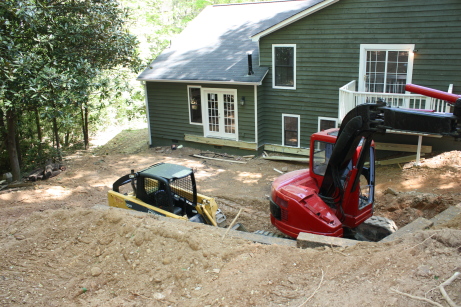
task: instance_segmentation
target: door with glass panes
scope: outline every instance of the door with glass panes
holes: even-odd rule
[[[237,140],[238,131],[237,130],[237,95],[236,90],[220,89],[202,89],[202,106],[206,106],[202,110],[202,116],[204,120],[203,126],[205,136],[216,137]]]
[[[405,84],[411,83],[413,64],[413,54],[414,44],[397,44],[393,45],[381,44],[365,44],[361,46],[361,55],[360,66],[359,91],[363,92],[386,93],[394,93],[401,94],[405,93]]]

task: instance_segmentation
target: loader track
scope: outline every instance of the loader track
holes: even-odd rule
[[[258,231],[254,231],[253,233],[270,237],[282,238],[285,239],[290,239],[295,240],[292,238],[279,233],[272,232],[261,230],[256,230]]]

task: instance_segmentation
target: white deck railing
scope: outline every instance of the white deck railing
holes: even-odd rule
[[[389,105],[393,107],[398,107],[410,109],[417,109],[432,110],[436,112],[451,112],[451,105],[448,103],[442,100],[417,94],[397,94],[383,93],[361,92],[356,91],[356,81],[354,80],[345,85],[339,89],[339,109],[338,118],[340,122],[347,113],[359,104],[368,103],[374,103],[381,99]],[[452,87],[450,85],[449,91]]]

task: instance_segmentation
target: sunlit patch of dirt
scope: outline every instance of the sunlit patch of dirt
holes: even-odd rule
[[[239,180],[246,184],[253,184],[258,183],[258,181],[262,178],[262,174],[258,173],[243,172],[239,172],[238,175],[238,180]]]

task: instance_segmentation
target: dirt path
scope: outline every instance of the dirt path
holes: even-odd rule
[[[303,168],[303,164],[268,161],[258,158],[239,164],[191,157],[197,150],[190,149],[148,148],[146,142],[147,130],[124,131],[104,146],[88,152],[76,153],[66,158],[67,170],[60,175],[27,188],[0,192],[1,223],[0,250],[3,259],[0,265],[0,305],[5,306],[29,305],[43,306],[302,306],[431,306],[426,303],[392,292],[391,288],[433,300],[448,306],[436,287],[461,269],[461,221],[455,221],[442,229],[424,231],[388,244],[362,243],[348,249],[324,248],[305,250],[276,246],[266,246],[229,238],[224,239],[205,226],[187,223],[167,223],[151,216],[136,217],[113,210],[101,211],[90,209],[96,204],[107,204],[106,194],[114,181],[132,169],[139,170],[158,162],[168,162],[186,165],[195,169],[200,192],[217,198],[220,206],[231,220],[242,206],[246,211],[239,220],[251,231],[261,229],[275,231],[269,220],[268,196],[271,182],[280,174],[273,168],[292,170]],[[429,218],[451,206],[461,202],[461,152],[450,152],[425,160],[419,168],[400,166],[377,167],[376,213],[392,218],[401,226],[420,216]],[[446,290],[454,301],[461,305],[461,279],[456,279]]]

